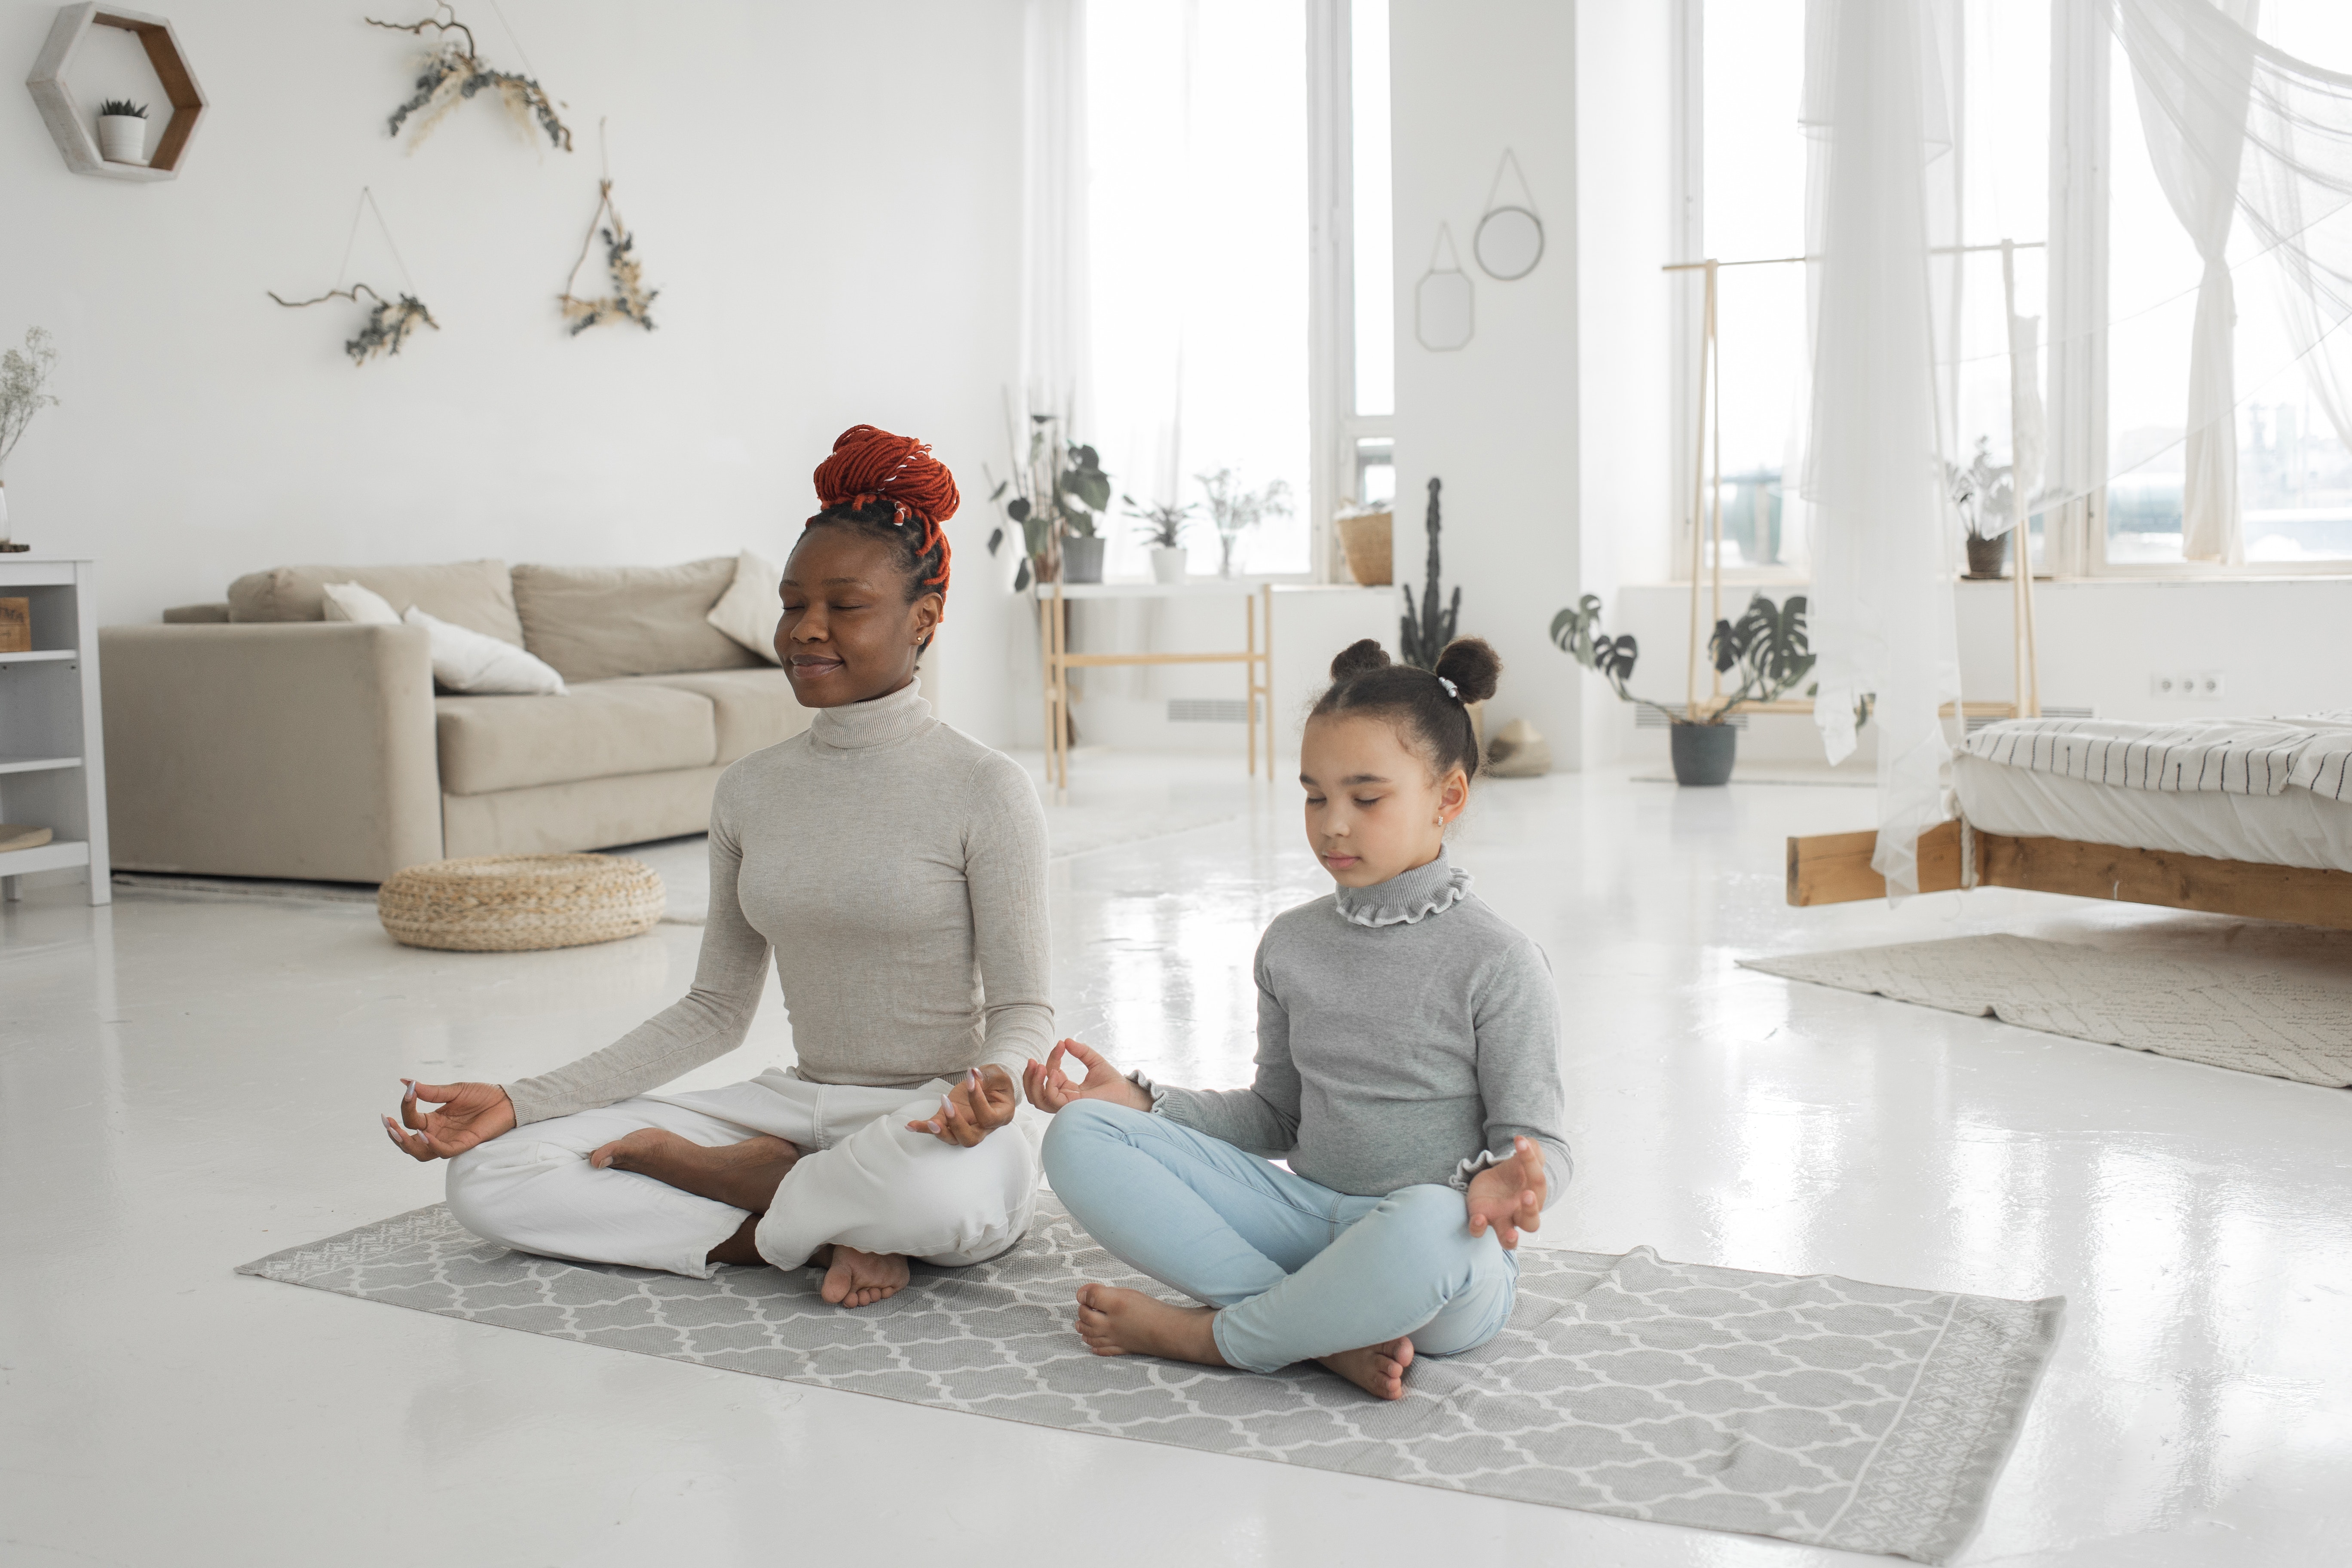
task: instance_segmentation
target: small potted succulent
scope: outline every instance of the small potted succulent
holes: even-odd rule
[[[1136,534],[1150,549],[1153,581],[1162,584],[1177,584],[1185,582],[1188,565],[1188,552],[1181,543],[1181,531],[1197,508],[1194,504],[1177,505],[1166,504],[1141,505],[1130,496],[1121,495],[1129,515],[1140,521]]]
[[[1717,621],[1706,650],[1717,673],[1738,673],[1738,685],[1728,696],[1694,714],[1633,695],[1625,685],[1635,668],[1639,649],[1632,634],[1610,637],[1601,628],[1601,601],[1591,594],[1553,617],[1550,638],[1583,666],[1603,675],[1621,700],[1649,708],[1669,720],[1671,756],[1678,784],[1719,785],[1728,783],[1735,763],[1738,732],[1727,721],[1742,704],[1775,701],[1804,679],[1816,661],[1809,647],[1806,598],[1793,595],[1778,607],[1759,592],[1738,621]],[[1867,704],[1857,718],[1867,721]]]
[[[147,163],[148,108],[123,99],[107,99],[100,105],[98,125],[100,153],[105,162],[143,166]]]

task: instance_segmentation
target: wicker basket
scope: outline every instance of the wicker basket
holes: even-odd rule
[[[405,945],[452,951],[506,952],[542,950],[609,942],[646,932],[659,921],[665,910],[665,891],[657,871],[637,860],[597,854],[474,856],[402,869],[380,885],[378,914],[386,933]]]
[[[1391,547],[1392,512],[1382,510],[1339,518],[1336,522],[1349,571],[1359,584],[1370,586],[1388,585],[1393,582]]]

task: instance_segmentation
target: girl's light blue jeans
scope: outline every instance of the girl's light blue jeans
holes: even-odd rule
[[[1111,1254],[1145,1274],[1218,1309],[1212,1328],[1220,1354],[1232,1366],[1263,1372],[1410,1334],[1419,1352],[1451,1354],[1484,1344],[1504,1327],[1514,1302],[1517,1263],[1493,1236],[1469,1234],[1465,1195],[1447,1185],[1414,1184],[1379,1197],[1345,1195],[1168,1119],[1096,1100],[1082,1100],[1057,1112],[1044,1141],[1044,1165],[1055,1191],[1076,1220]]]

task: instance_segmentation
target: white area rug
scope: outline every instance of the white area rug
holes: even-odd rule
[[[1132,1357],[1094,1358],[1075,1334],[1075,1289],[1089,1278],[1151,1289],[1093,1244],[1048,1194],[1026,1238],[1000,1259],[962,1270],[918,1269],[911,1288],[877,1307],[848,1312],[820,1300],[816,1271],[729,1267],[709,1280],[531,1258],[473,1237],[438,1205],[245,1265],[239,1273],[617,1350],[983,1415],[1611,1514],[1943,1563],[1972,1532],[2055,1337],[2062,1300],[2022,1301],[1670,1263],[1642,1248],[1622,1257],[1525,1250],[1517,1304],[1504,1333],[1473,1353],[1417,1363],[1402,1401],[1384,1404],[1312,1365],[1269,1376]]]
[[[2305,964],[2231,972],[2164,953],[2126,952],[2007,935],[1977,936],[1818,953],[1740,960],[1743,968],[1970,1015],[1995,1016],[2013,1025],[2223,1068],[2332,1088],[2352,1087],[2352,971]]]

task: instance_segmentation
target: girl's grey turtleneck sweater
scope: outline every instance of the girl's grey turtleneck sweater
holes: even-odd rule
[[[818,710],[808,731],[735,763],[718,781],[709,830],[710,900],[696,977],[688,995],[614,1043],[557,1070],[505,1085],[520,1124],[604,1106],[655,1089],[741,1044],[761,999],[771,950],[793,1029],[797,1077],[818,1083],[909,1087],[993,1062],[1019,1081],[1024,1062],[1045,1055],[1052,1037],[1045,821],[1034,787],[1018,763],[936,720],[913,685],[875,700]]]
[[[1344,1194],[1373,1196],[1421,1183],[1465,1187],[1471,1173],[1511,1152],[1515,1135],[1533,1139],[1544,1152],[1549,1205],[1566,1191],[1572,1163],[1564,1137],[1557,997],[1548,961],[1535,943],[1468,891],[1469,877],[1439,858],[1369,889],[1346,889],[1281,913],[1267,928],[1255,954],[1259,1020],[1255,1080],[1248,1089],[1201,1090],[1150,1085],[1157,1113],[1231,1143],[1287,1163],[1295,1173]]]

